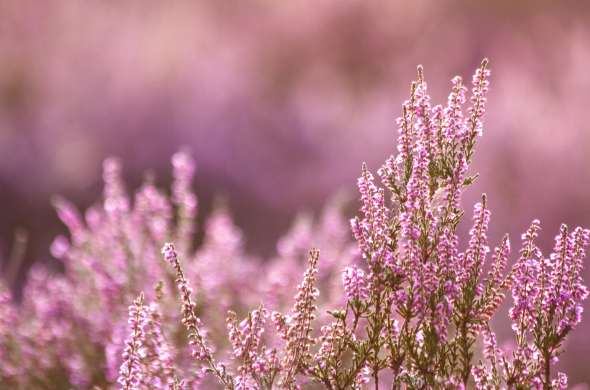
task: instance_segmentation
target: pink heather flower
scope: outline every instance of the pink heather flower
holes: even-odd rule
[[[329,361],[338,357],[337,354],[338,345],[344,342],[347,332],[345,325],[341,320],[329,325],[322,326],[320,330],[321,334],[319,338],[320,346],[319,350],[315,357],[315,361],[319,362],[320,366],[324,369]]]
[[[462,153],[458,153],[456,164],[452,169],[452,174],[446,179],[445,194],[446,205],[441,207],[448,216],[453,219],[458,217],[461,211],[460,204],[462,189],[466,172],[468,167],[467,161],[465,157]]]
[[[147,318],[146,308],[144,305],[144,297],[142,293],[129,308],[129,325],[131,330],[131,334],[125,343],[126,345],[122,356],[123,362],[120,367],[119,376],[117,381],[123,390],[143,389],[142,381],[144,380],[144,369],[141,361],[145,355],[145,330]]]
[[[462,106],[467,101],[465,96],[467,89],[463,84],[462,77],[457,76],[452,79],[452,90],[448,97],[446,108],[444,110],[444,118],[446,119],[443,126],[444,130],[443,134],[446,142],[448,142],[452,145],[457,145],[463,137],[465,132]]]
[[[129,210],[129,200],[123,183],[121,169],[121,164],[119,160],[115,158],[109,158],[104,161],[103,166],[103,179],[105,184],[104,195],[104,209],[111,218],[118,218]]]
[[[363,300],[368,297],[367,284],[366,278],[365,274],[363,270],[357,267],[346,267],[344,271],[342,276],[344,288],[346,295],[349,300]]]
[[[243,388],[253,388],[250,384],[256,382],[256,378],[267,373],[269,364],[266,360],[266,356],[260,355],[261,349],[261,338],[264,331],[265,321],[269,314],[261,305],[258,309],[251,312],[248,317],[238,324],[235,312],[228,312],[227,325],[230,341],[233,347],[233,354],[235,359],[241,362],[238,368],[239,375],[236,378],[236,389]]]
[[[396,120],[399,130],[398,154],[396,158],[396,164],[401,169],[397,172],[400,176],[397,178],[399,182],[406,184],[410,174],[412,165],[414,144],[413,121],[413,107],[415,103],[415,90],[416,86],[414,82],[412,85],[412,95],[410,100],[404,102],[402,106],[402,116]]]
[[[436,139],[435,128],[435,124],[431,116],[437,114],[437,112],[431,109],[430,97],[427,91],[427,84],[423,78],[423,70],[422,66],[418,66],[418,81],[416,89],[416,105],[415,109],[416,113],[416,123],[418,139],[422,146],[427,152],[430,161],[438,151],[439,146]]]
[[[494,254],[492,257],[492,265],[484,282],[483,291],[480,302],[482,302],[481,311],[481,320],[487,323],[503,301],[505,296],[504,291],[510,288],[512,281],[510,275],[504,275],[510,253],[510,242],[507,234],[503,239],[499,247],[495,248]]]
[[[365,366],[358,372],[354,380],[354,382],[352,388],[356,390],[360,390],[364,388],[370,381],[371,370],[369,367]]]
[[[497,342],[495,333],[490,330],[489,327],[484,327],[483,336],[484,348],[483,352],[486,359],[491,362],[494,367],[499,363],[499,360],[502,356],[502,352],[499,348]]]
[[[197,212],[197,196],[191,191],[191,186],[195,170],[195,162],[186,152],[178,152],[172,158],[173,171],[172,198],[172,202],[177,208],[177,216],[178,224],[174,236],[179,245],[179,252],[187,255],[192,246],[191,243],[195,227],[195,220]]]
[[[513,329],[522,337],[525,330],[532,321],[534,312],[534,302],[537,298],[539,291],[537,284],[538,265],[541,257],[541,252],[534,242],[538,235],[540,228],[540,221],[534,220],[526,233],[522,235],[522,248],[520,252],[520,257],[514,267],[512,292],[514,304],[509,313],[510,317],[513,321]],[[518,344],[522,344],[523,340]]]
[[[145,328],[146,359],[148,363],[145,369],[149,376],[148,380],[151,386],[156,389],[163,388],[173,389],[180,384],[177,377],[177,369],[174,362],[173,350],[164,337],[162,326],[162,316],[160,310],[159,305],[155,303],[151,303],[147,309],[148,314]]]
[[[509,380],[517,381],[525,374],[517,374],[525,366],[532,377],[532,383],[536,386],[547,388],[554,385],[558,388],[564,388],[565,375],[559,376],[557,380],[551,381],[550,366],[556,363],[559,350],[566,335],[579,323],[583,300],[588,297],[587,287],[581,283],[581,258],[585,257],[589,232],[580,228],[575,229],[573,233],[569,233],[567,226],[562,225],[555,241],[554,251],[548,258],[544,258],[541,252],[533,243],[538,234],[539,222],[534,220],[532,226],[523,237],[523,247],[520,258],[514,267],[512,288],[514,304],[509,313],[512,320],[517,339],[517,349],[513,355],[513,370],[508,373]]]
[[[374,183],[374,178],[365,165],[363,165],[361,177],[358,180],[358,188],[361,196],[363,219],[356,218],[351,220],[353,234],[358,243],[363,258],[367,260],[371,269],[378,269],[385,266],[391,266],[391,254],[387,247],[390,243],[389,229],[388,225],[389,217],[389,211],[385,205],[385,197],[383,189],[378,189]]]
[[[125,341],[129,334],[128,325],[128,315],[127,313],[125,320],[121,320],[120,323],[113,324],[111,329],[109,342],[104,346],[105,364],[105,368],[104,372],[106,379],[110,382],[116,382],[121,366],[121,356],[126,345]]]
[[[391,155],[385,162],[378,170],[377,173],[381,180],[382,185],[384,186],[392,192],[398,191],[398,186],[397,184],[399,180],[398,168],[396,163],[395,156]]]
[[[486,283],[493,286],[500,286],[504,284],[509,283],[503,275],[506,269],[511,248],[509,239],[508,235],[505,235],[499,247],[495,248],[494,254],[492,257],[492,266],[489,272],[486,279]]]
[[[582,301],[586,299],[588,295],[587,287],[582,284],[581,274],[581,259],[585,257],[589,239],[589,232],[578,227],[573,233],[568,234],[567,226],[562,225],[560,234],[556,238],[555,248],[549,259],[549,267],[551,271],[547,285],[543,293],[544,298],[542,305],[543,309],[551,311],[556,320],[559,321],[558,328],[558,333],[568,331],[580,322],[582,310]]]
[[[475,389],[480,390],[494,390],[491,374],[483,364],[478,364],[472,368],[471,373],[473,377],[475,384]]]
[[[567,390],[568,388],[568,379],[566,374],[559,371],[557,379],[554,379],[551,384],[551,388],[557,390]]]
[[[205,225],[206,236],[196,255],[191,262],[187,262],[187,277],[194,281],[199,288],[199,293],[205,304],[214,304],[222,312],[242,306],[245,310],[259,302],[258,290],[264,288],[263,283],[251,285],[243,281],[259,276],[260,272],[257,260],[246,255],[244,241],[242,233],[232,220],[229,210],[223,209],[214,210],[210,215]],[[205,313],[203,318],[211,322],[211,317],[218,317],[219,315],[211,313]],[[216,272],[210,272],[212,263],[216,265]],[[219,327],[223,326],[220,317],[218,323],[212,325]],[[235,264],[238,258],[240,263]]]
[[[469,117],[466,131],[464,134],[463,142],[466,158],[469,162],[472,157],[477,136],[481,136],[483,133],[483,118],[485,113],[487,97],[486,96],[488,91],[490,72],[488,68],[488,60],[484,59],[479,67],[473,77],[472,84],[473,83],[471,101],[472,105],[468,110]]]
[[[400,216],[403,237],[408,240],[409,250],[416,251],[415,244],[422,234],[430,235],[432,233],[428,230],[423,232],[420,225],[418,227],[418,215],[420,214],[432,224],[433,215],[431,213],[429,189],[428,167],[430,162],[427,150],[421,140],[418,144],[416,150],[416,157],[414,161],[412,173],[408,182],[407,187],[406,201],[403,205],[402,212]],[[415,252],[408,256],[418,256]]]
[[[186,279],[175,248],[172,243],[166,243],[161,250],[165,260],[175,269],[177,287],[181,295],[182,309],[182,322],[188,331],[189,343],[193,349],[192,355],[199,360],[208,363],[208,370],[211,370],[227,388],[233,389],[234,379],[227,373],[224,365],[217,363],[212,354],[212,349],[207,345],[201,325],[200,320],[195,314],[195,305],[192,300],[192,291]]]
[[[173,193],[173,200],[176,205],[181,205],[188,200],[185,198],[192,195],[190,189],[191,183],[193,179],[195,171],[195,162],[189,154],[185,152],[177,152],[172,157],[173,174],[174,180],[172,191]]]
[[[192,355],[200,360],[210,360],[212,351],[205,343],[200,326],[200,319],[196,318],[195,311],[196,306],[192,299],[192,289],[185,277],[174,246],[172,243],[166,243],[161,250],[165,260],[175,269],[177,287],[181,295],[182,309],[182,321],[189,332],[190,344],[194,349]]]
[[[472,97],[470,98],[472,105],[468,110],[468,112],[471,116],[469,120],[470,128],[469,136],[474,138],[476,136],[482,136],[483,124],[482,119],[485,113],[486,103],[487,101],[486,96],[488,91],[489,85],[490,70],[487,68],[488,60],[484,59],[481,66],[476,70],[472,80]]]
[[[147,227],[150,235],[156,243],[161,243],[167,238],[166,236],[169,231],[172,218],[171,208],[165,195],[158,190],[154,185],[148,183],[144,185],[136,195],[136,206],[134,211],[136,215]]]
[[[491,213],[487,208],[485,194],[481,203],[477,203],[474,207],[473,225],[469,233],[470,237],[468,247],[463,257],[461,269],[459,272],[460,283],[465,283],[469,278],[478,279],[483,268],[484,262],[489,250],[487,236],[488,227]]]
[[[73,204],[66,200],[60,197],[54,198],[52,203],[56,210],[59,218],[66,226],[70,232],[73,241],[78,242],[81,240],[85,230],[82,221],[82,219],[78,211]]]
[[[287,341],[287,320],[286,316],[281,313],[275,311],[271,315],[271,320],[273,323],[277,332],[283,340]]]
[[[52,256],[58,259],[63,259],[70,247],[70,243],[68,241],[64,236],[60,235],[55,238],[50,247],[50,252]]]
[[[304,275],[302,283],[299,285],[291,315],[286,320],[286,325],[285,336],[286,340],[285,351],[285,356],[283,360],[283,364],[286,369],[286,373],[282,379],[281,385],[291,388],[295,385],[295,375],[301,371],[305,362],[312,358],[309,355],[310,346],[313,342],[311,333],[312,329],[312,322],[315,318],[315,313],[316,309],[315,303],[319,295],[319,292],[315,285],[317,272],[318,272],[317,265],[319,258],[319,251],[316,249],[312,249],[309,254],[308,267]]]

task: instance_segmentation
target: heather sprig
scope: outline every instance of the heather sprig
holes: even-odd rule
[[[123,354],[123,362],[120,368],[118,382],[123,390],[133,390],[143,388],[144,374],[144,368],[141,362],[145,355],[145,331],[147,319],[147,311],[144,302],[144,297],[142,293],[129,308],[129,324],[131,331],[129,337],[125,342],[125,348]]]
[[[193,349],[192,354],[197,360],[204,361],[208,365],[208,369],[217,376],[226,389],[234,389],[234,379],[227,373],[225,365],[217,362],[213,355],[211,347],[207,344],[200,320],[195,314],[196,307],[192,297],[192,290],[186,279],[176,251],[173,244],[167,242],[162,249],[162,253],[165,259],[174,269],[176,276],[176,284],[181,297],[182,307],[182,319],[181,321],[186,328],[188,333],[189,343]]]
[[[162,315],[160,307],[157,302],[152,302],[147,309],[147,317],[145,331],[146,359],[146,369],[149,380],[149,386],[154,389],[160,389],[165,388],[174,389],[182,387],[182,382],[179,381],[172,348],[165,336],[162,324]],[[163,284],[159,284],[160,289]]]
[[[286,373],[282,379],[280,385],[286,388],[295,388],[295,375],[304,371],[311,358],[310,351],[310,347],[314,342],[312,335],[312,323],[316,316],[315,312],[317,308],[314,303],[319,295],[319,291],[316,286],[316,277],[318,270],[319,250],[313,249],[309,253],[308,267],[304,275],[302,283],[299,285],[291,315],[286,318],[286,326],[284,330],[284,337],[286,342],[283,366],[286,367]]]
[[[516,337],[516,349],[513,353],[511,361],[504,359],[504,374],[507,385],[520,387],[533,386],[544,389],[565,388],[567,381],[565,374],[559,372],[558,379],[552,379],[551,366],[556,363],[561,352],[565,338],[581,320],[582,303],[588,296],[588,289],[582,282],[580,274],[581,268],[581,259],[585,257],[588,244],[589,231],[578,227],[571,233],[565,224],[560,227],[560,233],[556,236],[554,249],[548,258],[544,257],[540,250],[534,243],[540,229],[539,221],[533,221],[531,227],[523,237],[523,247],[520,258],[515,265],[513,289],[514,304],[510,310],[510,316],[513,321],[513,327]]]

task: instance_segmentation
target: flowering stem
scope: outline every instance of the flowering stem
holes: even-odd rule
[[[165,258],[174,268],[176,272],[176,280],[178,288],[181,294],[182,306],[183,322],[188,332],[188,336],[192,345],[196,345],[199,350],[195,351],[198,356],[207,362],[211,370],[221,382],[226,389],[230,390],[234,390],[234,380],[225,370],[224,366],[217,363],[212,355],[210,348],[207,346],[199,328],[199,320],[194,313],[195,305],[192,301],[191,294],[191,290],[186,279],[176,251],[173,244],[168,243],[163,246],[162,252]]]

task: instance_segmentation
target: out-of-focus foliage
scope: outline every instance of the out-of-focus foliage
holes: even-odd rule
[[[171,358],[187,386],[201,374],[192,368],[186,347],[174,292],[174,278],[161,259],[160,249],[166,240],[174,240],[184,261],[186,275],[196,288],[197,311],[207,324],[207,337],[215,342],[217,354],[226,355],[225,318],[228,309],[242,315],[264,299],[269,309],[282,310],[289,306],[305,267],[307,248],[320,243],[326,248],[326,263],[318,277],[318,284],[326,293],[319,302],[321,308],[343,303],[339,272],[356,257],[349,237],[347,225],[337,202],[329,206],[317,221],[302,217],[279,242],[277,258],[267,262],[249,255],[244,250],[242,233],[234,224],[226,209],[216,209],[207,221],[205,240],[197,251],[193,250],[197,200],[190,188],[195,165],[184,152],[173,156],[174,178],[170,195],[160,191],[149,178],[131,198],[125,190],[119,160],[109,159],[104,163],[104,200],[81,215],[72,204],[62,199],[54,201],[59,215],[70,232],[70,239],[58,236],[51,246],[52,255],[61,260],[66,271],[59,273],[48,271],[46,265],[38,264],[31,271],[24,289],[22,304],[11,302],[7,288],[2,289],[2,329],[1,334],[2,384],[16,388],[63,388],[69,384],[77,388],[114,383],[118,375],[124,341],[128,330],[127,307],[142,291],[146,301],[156,302],[152,308],[171,343]]]

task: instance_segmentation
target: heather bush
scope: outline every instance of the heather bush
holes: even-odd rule
[[[241,231],[234,225],[226,207],[219,207],[210,215],[204,227],[206,235],[198,250],[193,249],[197,201],[190,184],[196,167],[188,154],[180,152],[172,156],[173,181],[170,195],[156,188],[153,177],[148,177],[132,199],[124,188],[120,163],[115,158],[104,162],[104,194],[102,202],[88,209],[83,216],[66,200],[58,198],[54,201],[59,217],[69,229],[70,237],[57,237],[50,248],[52,253],[63,265],[64,273],[53,272],[40,263],[31,270],[24,291],[23,303],[13,304],[6,288],[1,291],[0,341],[2,361],[0,368],[1,383],[13,388],[83,388],[114,385],[121,371],[122,354],[132,352],[125,341],[128,335],[128,305],[142,293],[143,306],[132,312],[143,317],[134,324],[147,323],[150,330],[142,333],[153,338],[159,352],[155,354],[156,347],[142,348],[171,379],[172,372],[182,376],[186,388],[202,375],[193,371],[190,354],[184,346],[186,338],[174,294],[173,276],[160,257],[160,249],[166,241],[174,241],[185,262],[186,274],[197,287],[198,313],[209,325],[203,335],[215,342],[217,354],[228,355],[232,347],[226,336],[226,314],[229,309],[243,315],[263,298],[271,309],[281,310],[288,306],[297,286],[297,275],[303,272],[307,248],[317,242],[325,242],[329,259],[319,281],[326,292],[322,305],[340,304],[342,298],[339,270],[356,258],[338,202],[330,203],[316,222],[303,215],[279,242],[277,259],[266,261],[246,254]],[[125,369],[130,373],[139,363],[135,360]],[[134,329],[137,337],[143,329]],[[150,386],[158,388],[154,378]]]
[[[102,205],[90,208],[83,219],[64,199],[55,201],[59,216],[70,230],[70,238],[58,237],[50,250],[63,261],[65,273],[52,276],[41,267],[32,271],[20,308],[9,302],[6,292],[0,295],[1,380],[13,388],[119,387],[124,389],[197,388],[251,389],[296,388],[487,389],[566,389],[567,375],[551,370],[563,350],[566,337],[581,320],[582,302],[589,294],[581,278],[582,264],[590,237],[590,230],[561,226],[552,253],[545,257],[535,243],[541,225],[536,219],[522,237],[521,248],[510,268],[511,244],[507,236],[491,251],[487,236],[491,213],[486,195],[474,206],[471,226],[465,245],[461,243],[456,230],[464,216],[460,195],[478,178],[468,170],[482,131],[490,73],[485,59],[473,77],[470,100],[463,79],[455,76],[445,105],[432,105],[421,66],[397,122],[399,133],[397,150],[377,172],[380,184],[365,165],[357,182],[361,200],[360,214],[350,221],[357,251],[352,251],[338,207],[329,207],[316,225],[302,216],[278,246],[278,258],[266,263],[245,254],[241,235],[224,211],[218,211],[208,220],[205,243],[195,251],[192,247],[197,200],[189,188],[195,165],[183,152],[173,156],[174,180],[170,197],[162,193],[149,178],[131,201],[125,190],[117,160],[106,160],[104,167],[105,196]],[[513,301],[509,314],[515,338],[511,349],[500,348],[490,322],[509,291]],[[306,264],[299,263],[302,251],[319,242],[326,248],[310,250]]]

